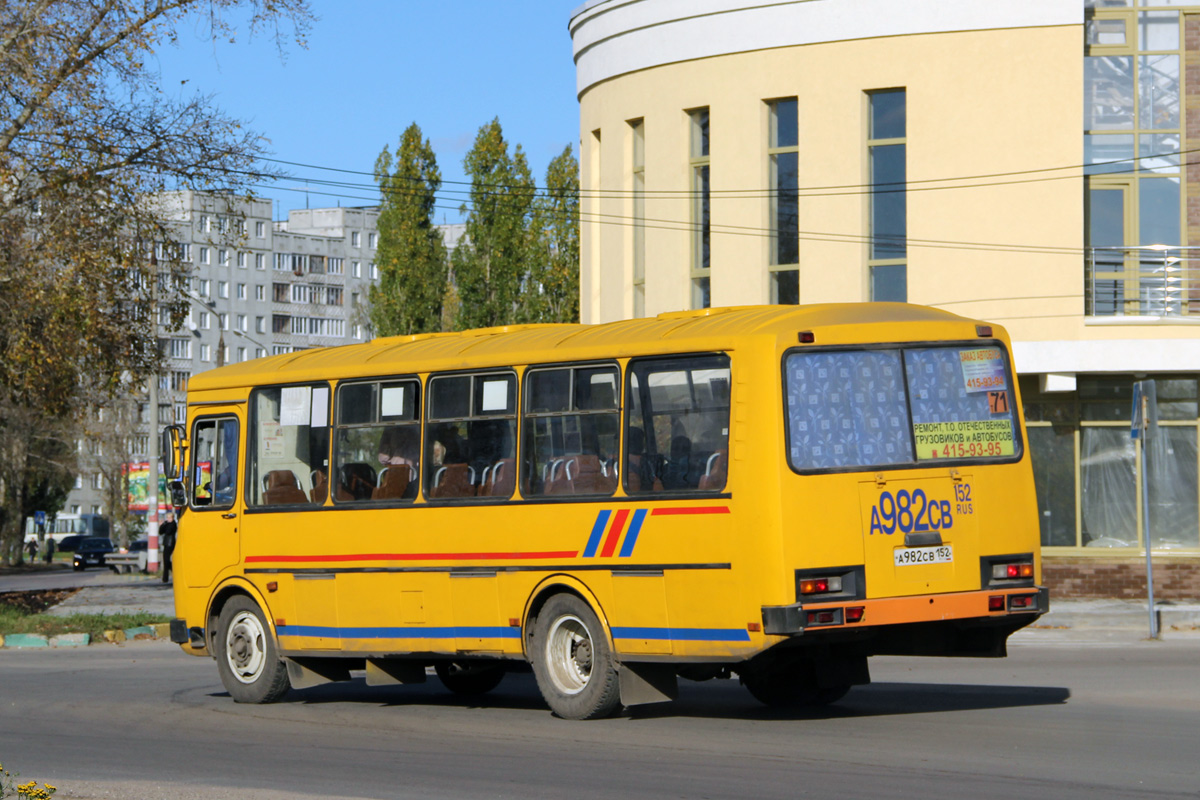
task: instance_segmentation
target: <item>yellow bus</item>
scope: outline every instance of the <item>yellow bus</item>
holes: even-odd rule
[[[450,691],[469,694],[491,691],[508,672],[530,666],[551,710],[577,720],[676,696],[677,679],[738,678],[757,699],[772,705],[829,704],[868,680],[872,655],[1004,656],[1007,637],[1045,612],[1034,487],[1007,333],[997,326],[914,305],[878,303],[706,309],[601,325],[537,325],[388,338],[237,363],[195,376],[189,384],[187,426],[165,430],[166,461],[181,518],[174,557],[176,614],[171,637],[186,652],[214,657],[224,685],[238,702],[272,702],[290,690],[364,673],[367,684],[421,683],[431,668]]]

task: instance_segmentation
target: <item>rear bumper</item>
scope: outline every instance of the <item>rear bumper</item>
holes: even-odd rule
[[[764,634],[780,636],[795,636],[828,631],[863,631],[888,626],[945,622],[972,623],[1016,630],[1027,625],[1049,610],[1049,592],[1045,587],[1023,587],[948,594],[924,595],[863,600],[844,600],[834,603],[798,603],[785,606],[769,606],[762,609]],[[858,622],[848,622],[847,609],[862,609]],[[989,599],[1002,596],[1002,610],[990,610]]]

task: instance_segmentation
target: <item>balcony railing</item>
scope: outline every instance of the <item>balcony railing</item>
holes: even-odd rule
[[[1140,247],[1098,247],[1085,249],[1085,312],[1088,316],[1107,317],[1146,317],[1167,318],[1200,317],[1200,247],[1184,247],[1152,245]]]

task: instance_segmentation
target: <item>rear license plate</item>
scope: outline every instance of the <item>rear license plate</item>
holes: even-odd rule
[[[938,545],[938,546],[904,548],[894,550],[894,566],[947,563],[952,563],[953,559],[952,545]]]

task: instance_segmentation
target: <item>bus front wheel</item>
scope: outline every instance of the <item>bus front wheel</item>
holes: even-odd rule
[[[276,702],[286,694],[290,686],[285,664],[278,655],[277,647],[263,613],[254,601],[244,596],[237,596],[230,599],[221,610],[218,620],[215,654],[222,683],[236,702],[260,704]]]
[[[615,662],[602,625],[587,603],[575,594],[554,594],[541,610],[535,623],[531,661],[539,689],[553,712],[563,718],[581,720],[605,717],[613,713],[620,705],[618,674]]]

